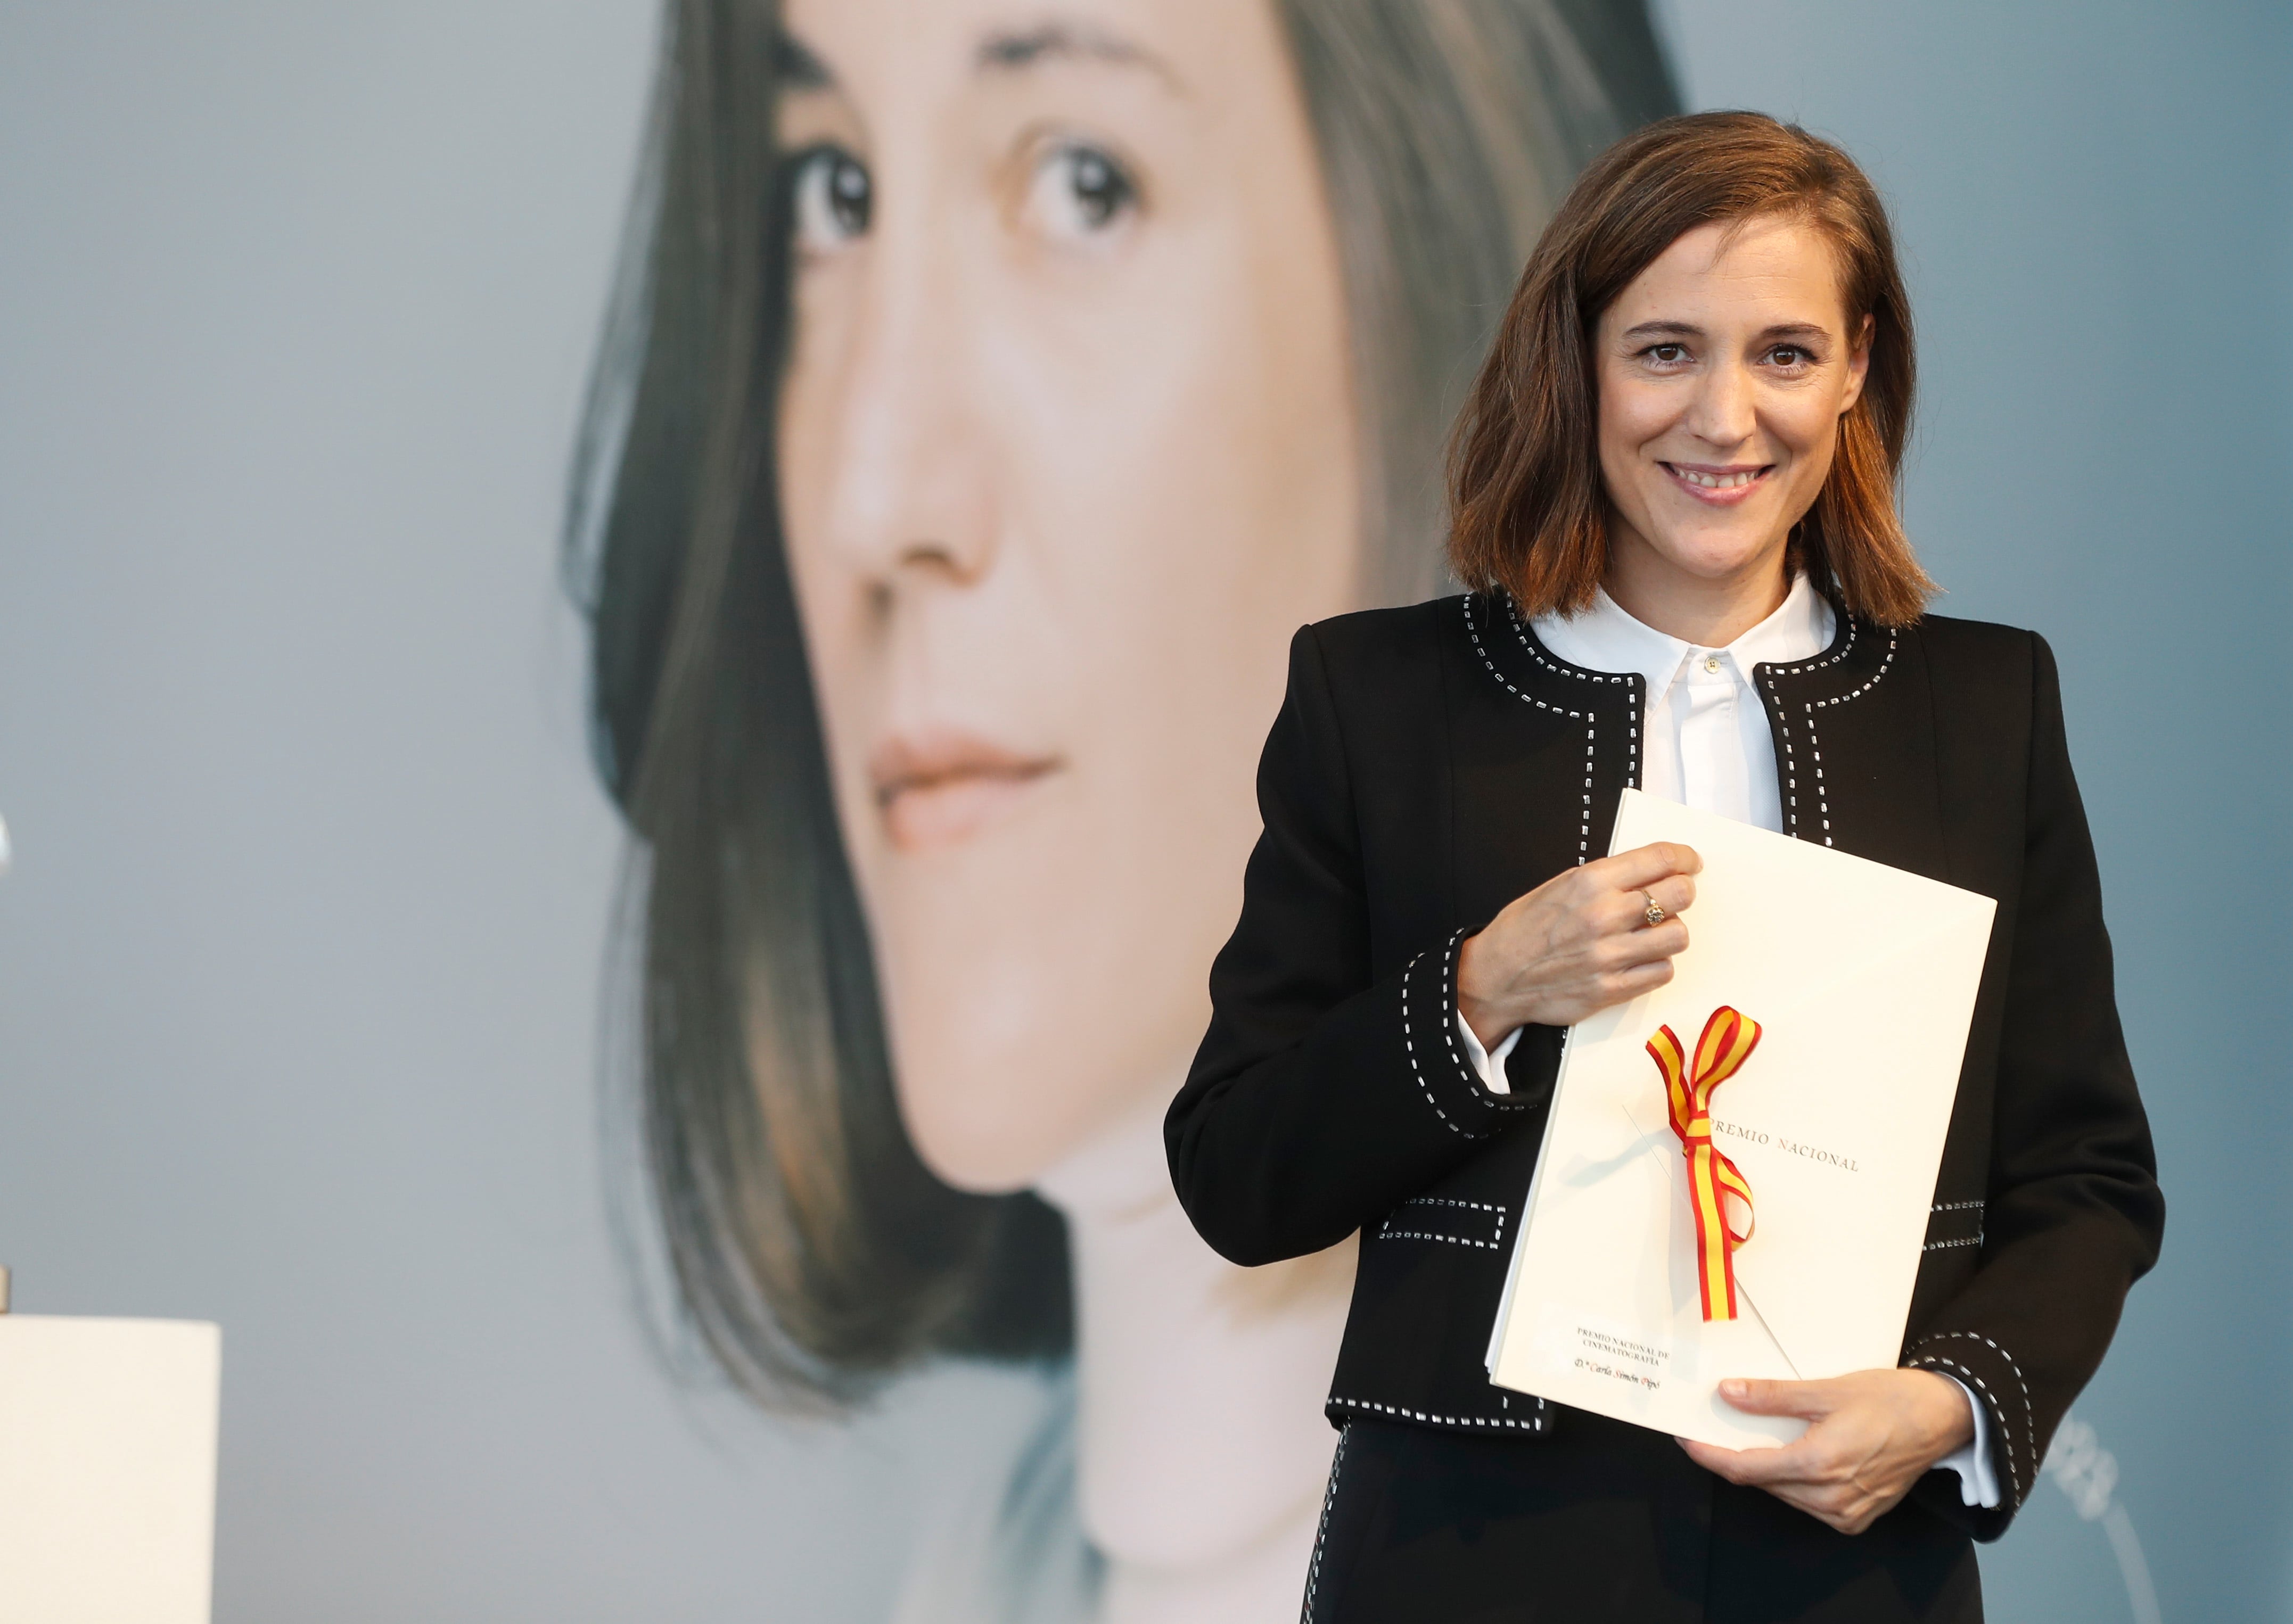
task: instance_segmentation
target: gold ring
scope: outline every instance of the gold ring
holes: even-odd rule
[[[1647,903],[1643,915],[1646,924],[1650,926],[1659,925],[1668,917],[1665,910],[1655,901],[1651,893],[1644,890],[1641,892]]]

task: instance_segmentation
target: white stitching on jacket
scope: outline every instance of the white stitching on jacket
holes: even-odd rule
[[[1462,602],[1470,638],[1490,674],[1507,691],[1538,708],[1579,720],[1590,720],[1589,713],[1553,705],[1521,691],[1497,669],[1483,645],[1472,616],[1472,604],[1475,594],[1468,594]]]
[[[1444,1125],[1461,1135],[1471,1139],[1488,1136],[1467,1128],[1454,1121],[1440,1105],[1421,1068],[1415,1050],[1408,1002],[1409,980],[1425,954],[1421,952],[1404,971],[1401,982],[1402,1030],[1406,1051],[1413,1075],[1428,1102]]]
[[[1888,650],[1877,672],[1855,690],[1825,699],[1808,702],[1808,709],[1834,707],[1851,701],[1873,689],[1885,675],[1899,648],[1899,634],[1891,632]]]
[[[1508,617],[1523,648],[1534,661],[1553,674],[1576,680],[1629,687],[1636,679],[1631,675],[1604,674],[1580,669],[1547,655],[1531,635],[1509,593],[1502,598]],[[1641,783],[1638,755],[1639,711],[1636,706],[1632,724],[1628,728],[1627,783],[1637,789]]]
[[[1792,834],[1797,838],[1796,757],[1789,730],[1788,720],[1783,716],[1780,699],[1775,689],[1771,672],[1769,685],[1770,695],[1775,700],[1779,728],[1785,748],[1785,783],[1783,787],[1786,816]]]
[[[1349,1428],[1341,1428],[1326,1490],[1309,1575],[1309,1580],[1300,1616],[1300,1624],[1312,1624],[1318,1576],[1325,1549],[1329,1523],[1349,1434]]]
[[[1408,1239],[1458,1244],[1479,1249],[1502,1249],[1502,1237],[1496,1240],[1479,1240],[1466,1237],[1427,1232],[1406,1231],[1394,1231],[1387,1227],[1381,1227],[1377,1239]]]
[[[2015,1459],[2010,1428],[2002,1406],[1981,1378],[1965,1367],[1942,1355],[1924,1355],[1908,1361],[1911,1367],[1939,1365],[1946,1366],[1971,1381],[1981,1394],[1997,1421],[2005,1449],[2013,1508],[2019,1508],[2023,1497],[2014,1463]]]
[[[1796,675],[1842,661],[1851,653],[1858,636],[1858,627],[1853,617],[1847,617],[1847,641],[1838,652],[1827,658],[1814,658],[1790,667],[1782,668],[1780,674],[1786,675]]]
[[[1390,1228],[1395,1216],[1390,1214],[1381,1222],[1378,1239],[1414,1239],[1454,1243],[1482,1249],[1502,1249],[1507,1208],[1500,1205],[1446,1198],[1420,1197],[1407,1200],[1401,1205],[1430,1205],[1464,1208],[1495,1214],[1493,1240],[1484,1240],[1459,1235],[1407,1230],[1397,1231]]]
[[[1588,723],[1586,730],[1586,755],[1584,785],[1582,796],[1582,817],[1580,824],[1580,846],[1577,862],[1580,867],[1589,860],[1589,839],[1592,804],[1592,790],[1594,782],[1596,729]]]
[[[1456,1047],[1456,1028],[1459,1006],[1455,988],[1455,963],[1457,949],[1468,933],[1461,926],[1450,938],[1445,949],[1441,992],[1443,1005],[1453,1017],[1443,1023],[1442,1030],[1452,1062],[1466,1084],[1471,1096],[1482,1104],[1494,1110],[1526,1110],[1531,1102],[1510,1095],[1499,1095],[1484,1083]]]
[[[1579,866],[1588,860],[1593,776],[1595,732],[1591,714],[1551,704],[1521,691],[1499,671],[1483,645],[1471,611],[1475,594],[1467,594],[1461,602],[1469,634],[1475,650],[1491,675],[1510,693],[1540,709],[1586,722],[1587,758],[1580,833]],[[1635,755],[1637,729],[1633,732]]]
[[[1900,644],[1900,634],[1891,631],[1888,648],[1878,670],[1860,686],[1848,693],[1826,699],[1804,702],[1803,707],[1815,777],[1815,790],[1824,845],[1832,845],[1827,793],[1819,739],[1813,722],[1813,710],[1849,702],[1873,689],[1889,671]],[[1856,641],[1855,621],[1850,618],[1848,643],[1834,657],[1786,668],[1769,667],[1768,689],[1780,720],[1783,707],[1774,681],[1778,675],[1794,675],[1845,658]],[[1787,756],[1786,812],[1791,833],[1797,838],[1798,817],[1796,807],[1796,763],[1787,723],[1782,728]]]
[[[1466,1416],[1446,1416],[1369,1401],[1354,1400],[1333,1394],[1326,1402],[1351,1409],[1367,1410],[1398,1418],[1439,1425],[1504,1428],[1535,1432],[1544,1430],[1545,1424],[1542,1416],[1545,1402],[1539,1398],[1533,1401],[1539,1413],[1538,1418],[1525,1421],[1504,1418]]]
[[[1927,1242],[1923,1247],[1923,1251],[1927,1251],[1978,1246],[1982,1245],[1984,1236],[1979,1232],[1975,1237],[1969,1239],[1957,1239]]]
[[[1932,1340],[1962,1338],[1980,1341],[2005,1361],[2018,1382],[2024,1410],[2027,1447],[2034,1466],[2034,1478],[2038,1461],[2034,1412],[2026,1378],[2013,1356],[1994,1340],[1978,1332],[1962,1330],[1931,1333],[1912,1345],[1916,1346]]]
[[[1506,612],[1524,649],[1535,662],[1558,675],[1582,681],[1628,685],[1632,680],[1631,675],[1594,672],[1577,667],[1548,656],[1527,634],[1525,622],[1520,618],[1518,607],[1508,593],[1503,597]]]
[[[1986,1205],[1983,1200],[1976,1200],[1935,1204],[1931,1208],[1931,1213],[1941,1213],[1944,1212],[1982,1208]]]

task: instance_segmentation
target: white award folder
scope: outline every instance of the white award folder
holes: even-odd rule
[[[1789,1442],[1806,1424],[1736,1411],[1715,1393],[1722,1378],[1821,1378],[1897,1363],[1992,921],[1993,901],[1932,880],[1626,789],[1610,852],[1665,840],[1691,845],[1704,860],[1672,982],[1570,1028],[1487,1358],[1492,1380],[1505,1387],[1711,1444],[1739,1449]],[[1720,1009],[1734,1009],[1758,1027],[1755,1044],[1709,1095],[1709,1147],[1730,1160],[1752,1194],[1748,1215],[1719,1179],[1701,1191],[1729,1228],[1751,1238],[1730,1248],[1708,1215],[1700,1254],[1690,1140],[1672,1125],[1665,1072],[1648,1046],[1669,1027],[1691,1069],[1709,1018]],[[1717,1247],[1732,1264],[1736,1317],[1705,1317],[1705,1287]],[[1706,1057],[1728,1064],[1725,1019]]]

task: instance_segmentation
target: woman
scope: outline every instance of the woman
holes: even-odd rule
[[[2093,852],[2067,759],[2052,656],[2033,634],[1921,615],[1930,586],[1907,547],[1892,502],[1914,379],[1909,317],[1876,193],[1838,148],[1754,114],[1668,119],[1627,138],[1586,171],[1530,259],[1454,442],[1453,563],[1472,594],[1305,629],[1259,777],[1265,831],[1249,864],[1242,919],[1212,974],[1213,1022],[1166,1126],[1175,1184],[1204,1239],[1237,1263],[1270,1263],[1360,1229],[1367,1239],[1327,1412],[1343,1432],[1308,1589],[1310,1619],[1977,1620],[1981,1603],[1970,1537],[1997,1538],[2031,1488],[2051,1431],[2103,1353],[2129,1283],[2154,1262],[2163,1220],[2149,1136],[2118,1028]],[[1506,1250],[1448,1243],[1446,1215],[1518,1217],[1566,1025],[1664,983],[1692,920],[1697,855],[1667,844],[1592,859],[1627,783],[1981,892],[1999,904],[1900,1369],[1803,1383],[1722,1383],[1729,1402],[1812,1423],[1791,1446],[1741,1452],[1689,1444],[1495,1388],[1482,1365]]]
[[[978,1492],[984,1526],[947,1525],[910,1589],[910,1616],[1058,1616],[1077,1511],[1104,1577],[1100,1617],[1199,1621],[1285,1614],[1315,1530],[1331,1441],[1311,1396],[1334,1353],[1352,1263],[1343,1238],[1282,1269],[1239,1272],[1202,1247],[1171,1199],[1155,1128],[1207,1013],[1200,975],[1232,915],[1231,879],[1254,833],[1245,774],[1296,624],[1433,586],[1437,444],[1514,268],[1582,158],[1670,101],[1641,6],[1577,0],[1075,0],[1049,11],[1006,0],[686,0],[674,6],[649,158],[577,482],[571,568],[595,618],[598,758],[640,844],[641,1057],[646,1156],[681,1302],[724,1369],[771,1404],[833,1410],[934,1354],[1076,1364],[1073,1447],[1057,1382],[1045,1438]]]

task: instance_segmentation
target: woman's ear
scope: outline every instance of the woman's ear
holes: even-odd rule
[[[1849,360],[1849,380],[1840,409],[1842,416],[1852,408],[1860,396],[1868,373],[1875,327],[1875,316],[1866,313],[1851,344]]]

